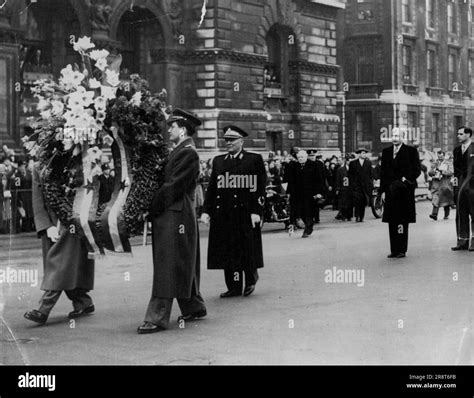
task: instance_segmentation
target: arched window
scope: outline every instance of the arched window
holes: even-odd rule
[[[121,68],[131,74],[136,72],[147,79],[152,83],[150,74],[151,72],[150,66],[152,63],[152,58],[153,51],[162,47],[163,36],[160,25],[155,15],[147,9],[135,7],[132,12],[129,10],[124,13],[119,23],[117,31],[117,38],[121,43],[121,52],[123,60]]]
[[[289,90],[288,86],[289,78],[289,69],[288,62],[297,60],[297,45],[296,36],[291,28],[287,26],[276,24],[268,31],[266,38],[266,42],[268,53],[268,62],[265,69],[265,87],[280,88],[283,95],[288,95]]]
[[[39,3],[31,3],[29,7],[23,12],[19,14],[18,24],[20,29],[24,32],[24,37],[21,42],[20,55],[20,65],[22,72],[49,73],[54,73],[57,77],[61,69],[67,64],[80,62],[80,59],[70,43],[70,36],[74,36],[77,41],[81,34],[81,29],[79,19],[75,11],[69,1],[55,0],[48,0],[50,1]]]

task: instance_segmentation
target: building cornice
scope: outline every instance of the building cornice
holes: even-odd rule
[[[322,64],[305,61],[298,60],[296,61],[290,61],[288,66],[292,69],[296,69],[300,71],[304,71],[321,74],[330,75],[337,75],[339,68],[340,67],[336,65]]]
[[[267,57],[262,55],[245,53],[231,50],[215,49],[189,51],[191,50],[161,49],[151,51],[152,62],[155,63],[166,61],[187,62],[199,61],[214,62],[220,60],[225,60],[238,63],[257,65],[263,65],[267,62]]]

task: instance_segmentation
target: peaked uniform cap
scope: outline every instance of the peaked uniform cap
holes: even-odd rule
[[[239,138],[248,137],[248,133],[246,132],[242,129],[236,126],[230,125],[223,127],[224,134],[224,138]]]
[[[167,124],[170,125],[174,122],[179,122],[181,121],[188,130],[188,132],[190,135],[194,133],[197,126],[199,126],[202,124],[201,120],[194,115],[181,109],[177,108],[172,112],[172,115],[167,119]]]

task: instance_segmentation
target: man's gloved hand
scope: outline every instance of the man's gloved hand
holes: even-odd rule
[[[251,220],[253,228],[254,228],[261,223],[261,219],[259,215],[255,214],[251,214]]]
[[[59,239],[59,232],[57,227],[56,226],[52,226],[48,228],[46,232],[47,233],[47,237],[54,243]]]
[[[205,224],[205,225],[209,225],[210,223],[210,218],[209,214],[205,213],[202,213],[201,218],[201,222]]]

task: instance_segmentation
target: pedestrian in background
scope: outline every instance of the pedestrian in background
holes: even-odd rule
[[[339,211],[335,218],[342,221],[351,221],[353,216],[352,194],[351,191],[349,177],[349,171],[350,155],[346,154],[342,160],[342,165],[337,169],[336,176],[335,185],[336,195],[336,199],[338,206]]]
[[[372,164],[367,158],[367,151],[365,148],[361,148],[356,151],[358,158],[350,163],[349,170],[349,175],[350,187],[353,197],[354,214],[357,222],[363,222],[365,215],[365,209],[369,202],[369,198],[371,197],[373,188],[372,169]]]
[[[312,234],[313,230],[316,206],[315,202],[323,198],[324,189],[323,184],[324,179],[323,172],[315,162],[308,160],[308,155],[306,151],[300,150],[297,154],[298,163],[294,167],[293,179],[288,183],[288,192],[293,199],[294,209],[295,213],[294,218],[301,218],[305,226],[302,237],[307,238]]]
[[[432,220],[437,220],[439,210],[442,206],[444,210],[444,219],[448,219],[449,217],[451,207],[454,203],[453,196],[453,190],[451,182],[451,178],[454,174],[453,163],[445,157],[445,152],[440,150],[437,154],[439,158],[433,164],[431,169],[428,173],[432,180],[431,190],[432,196],[432,204],[433,208],[432,212],[429,216]]]

